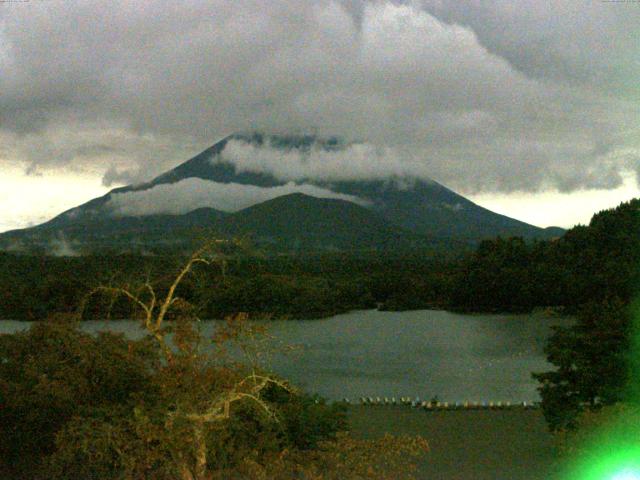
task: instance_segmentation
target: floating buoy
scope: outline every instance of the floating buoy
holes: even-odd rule
[[[459,410],[482,409],[500,410],[516,408],[531,409],[540,409],[540,403],[527,401],[516,402],[496,400],[497,401],[481,401],[483,402],[464,400],[466,401],[442,402],[437,400],[437,397],[432,397],[432,400],[421,400],[419,396],[413,397],[408,396],[394,397],[383,396],[369,397],[362,396],[358,398],[361,405],[378,405],[383,406],[395,405],[404,405],[431,411],[434,410]],[[353,402],[347,397],[343,397],[342,402],[346,404],[350,404]]]

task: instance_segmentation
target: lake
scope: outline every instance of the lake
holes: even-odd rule
[[[321,320],[269,322],[269,332],[275,338],[274,345],[292,345],[300,347],[289,354],[275,354],[269,361],[271,369],[306,390],[334,400],[343,398],[408,396],[429,399],[436,396],[443,401],[506,401],[517,402],[538,400],[537,385],[530,373],[551,368],[545,359],[543,348],[553,325],[568,325],[572,320],[535,314],[525,315],[468,315],[429,310],[401,312],[384,312],[368,310],[348,313]],[[92,333],[103,330],[122,332],[134,339],[144,334],[135,321],[94,321],[82,323],[82,328]],[[0,333],[9,333],[29,326],[24,322],[0,321]],[[213,331],[217,322],[202,322],[205,332]]]

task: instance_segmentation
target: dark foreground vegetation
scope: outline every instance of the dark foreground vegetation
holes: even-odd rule
[[[344,409],[297,391],[278,378],[265,379],[267,374],[191,352],[185,343],[168,363],[152,337],[139,341],[126,340],[120,335],[104,333],[96,338],[81,332],[70,322],[45,322],[36,324],[28,332],[0,337],[0,478],[23,479],[172,479],[330,478],[409,478],[412,468],[406,459],[416,458],[426,450],[426,443],[420,438],[385,437],[370,441],[355,439],[343,432],[347,429]],[[235,336],[238,330],[228,330],[227,335]]]

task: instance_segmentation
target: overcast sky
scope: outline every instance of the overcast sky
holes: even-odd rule
[[[639,194],[637,182],[640,168],[640,4],[636,2],[508,0],[339,1],[273,0],[202,1],[34,0],[27,2],[0,2],[0,231],[36,223],[118,185],[148,179],[185,160],[231,132],[253,130],[334,135],[363,146],[346,170],[365,178],[389,171],[419,172],[492,209],[538,225],[586,223],[592,213]],[[330,165],[317,167],[318,175],[331,176]],[[346,157],[335,163],[336,172],[345,170]]]

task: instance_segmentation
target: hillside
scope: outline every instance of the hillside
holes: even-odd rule
[[[333,250],[352,249],[389,248],[403,246],[407,247],[412,244],[425,246],[427,242],[425,238],[410,233],[389,224],[366,208],[346,201],[334,199],[319,199],[298,193],[294,193],[255,205],[225,218],[218,226],[225,235],[252,235],[262,243],[282,244],[287,249]]]

